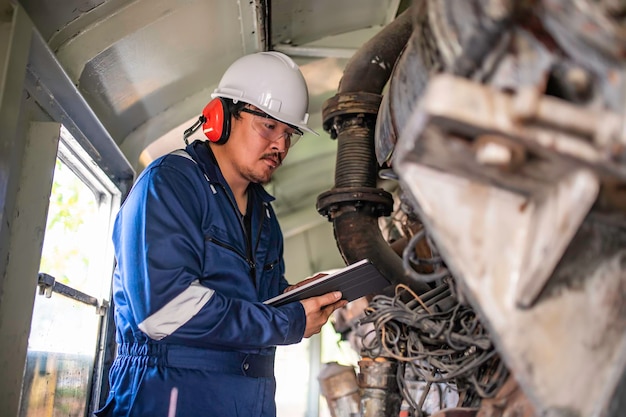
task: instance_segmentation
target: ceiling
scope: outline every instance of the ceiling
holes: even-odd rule
[[[333,187],[336,144],[322,128],[321,110],[324,101],[335,94],[345,65],[354,52],[407,6],[399,0],[126,0],[19,0],[22,5],[72,81],[137,173],[152,160],[169,151],[183,146],[182,132],[195,121],[226,68],[240,56],[262,50],[278,50],[290,55],[300,66],[309,86],[311,125],[321,136],[307,134],[294,148],[267,188],[277,199],[275,205],[286,239],[286,259],[291,279],[296,280],[320,270],[341,266],[342,262],[332,235],[332,225],[315,211],[316,196]]]

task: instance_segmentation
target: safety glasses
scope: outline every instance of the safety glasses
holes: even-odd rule
[[[251,124],[254,130],[263,138],[271,142],[275,142],[284,137],[286,142],[287,147],[294,146],[302,136],[303,132],[298,129],[291,126],[284,128],[285,123],[278,121],[265,113],[247,108],[243,108],[241,111],[252,115],[255,117],[251,117]]]

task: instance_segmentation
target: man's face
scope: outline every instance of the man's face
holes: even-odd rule
[[[230,161],[237,174],[242,178],[250,182],[265,184],[271,180],[273,172],[281,165],[289,150],[291,136],[295,130],[286,124],[270,118],[242,111],[240,119],[233,119],[231,134],[227,142],[224,146],[228,147]],[[251,106],[250,110],[256,113],[263,114],[257,109]]]

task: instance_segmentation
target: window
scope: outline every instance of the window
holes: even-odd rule
[[[120,192],[88,156],[63,127],[60,138],[40,265],[39,286],[34,306],[20,410],[20,416],[85,416],[92,412],[92,386],[103,376],[94,370],[100,369],[102,336],[104,332],[105,314],[110,298],[110,290],[113,267],[113,252],[110,235],[113,220],[120,203]]]
[[[320,384],[318,378],[322,367],[329,362],[335,362],[345,365],[357,367],[359,356],[348,341],[343,341],[329,321],[322,328],[320,334],[304,340],[297,344],[277,347],[275,372],[277,383],[276,401],[278,417],[330,417],[331,413],[325,399],[321,393]]]

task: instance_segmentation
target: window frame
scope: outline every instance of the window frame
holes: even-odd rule
[[[86,401],[86,415],[92,415],[100,406],[103,400],[101,396],[106,395],[108,388],[107,376],[112,356],[115,350],[115,333],[113,323],[112,300],[112,278],[115,265],[114,250],[111,237],[113,225],[122,200],[122,191],[90,156],[65,127],[61,124],[56,158],[68,169],[93,193],[97,206],[96,224],[98,228],[96,246],[89,254],[89,275],[96,273],[94,280],[101,282],[96,293],[90,294],[68,285],[56,281],[55,277],[39,270],[39,295],[48,298],[55,296],[62,296],[83,304],[93,306],[98,317],[98,334],[93,358],[93,362]]]
[[[100,299],[97,313],[101,316],[97,350],[94,359],[94,367],[91,377],[91,392],[87,407],[88,415],[92,414],[103,405],[109,390],[107,375],[116,351],[115,332],[112,296],[112,278],[115,265],[114,250],[110,237],[112,232],[116,214],[119,210],[124,196],[124,187],[115,184],[112,180],[76,140],[65,127],[62,127],[57,155],[99,198],[99,206],[102,223],[107,230],[104,235],[109,237],[103,244],[100,260],[102,273],[108,273],[108,291],[103,293],[109,297]],[[108,210],[104,209],[104,205],[108,206]]]

